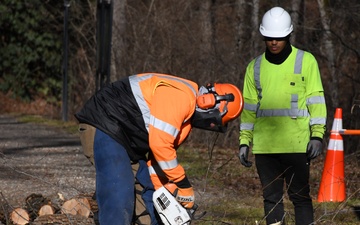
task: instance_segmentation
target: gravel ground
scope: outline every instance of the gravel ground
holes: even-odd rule
[[[45,197],[58,196],[60,193],[65,199],[69,199],[83,193],[92,193],[95,189],[95,170],[90,163],[82,153],[81,147],[79,139],[76,135],[71,135],[62,130],[50,126],[18,122],[14,117],[7,115],[0,115],[0,202],[5,201],[13,206],[22,206],[26,197],[34,193],[41,194]]]

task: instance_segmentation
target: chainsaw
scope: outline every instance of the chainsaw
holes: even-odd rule
[[[192,220],[199,219],[207,213],[205,212],[201,213],[199,216],[195,216],[195,212],[198,207],[195,203],[191,209],[187,209],[183,207],[169,191],[163,186],[154,192],[153,197],[154,206],[160,217],[164,225],[190,225]]]

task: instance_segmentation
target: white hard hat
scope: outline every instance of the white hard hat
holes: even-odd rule
[[[266,37],[281,38],[288,36],[293,30],[293,27],[291,19],[289,13],[282,8],[280,7],[273,7],[273,8],[266,12],[263,17],[260,26],[259,30],[262,35]]]

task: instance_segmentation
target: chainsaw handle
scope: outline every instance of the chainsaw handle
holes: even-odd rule
[[[192,221],[193,220],[197,220],[202,218],[206,213],[206,211],[203,212],[198,215],[195,215],[197,208],[198,210],[198,206],[199,205],[195,204],[194,205],[191,209],[187,209],[187,211]]]

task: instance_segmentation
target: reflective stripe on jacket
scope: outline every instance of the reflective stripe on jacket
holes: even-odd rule
[[[326,108],[322,84],[318,65],[313,55],[308,52],[300,50],[292,46],[292,52],[282,64],[278,65],[268,62],[265,57],[265,53],[252,60],[247,68],[244,81],[243,93],[245,102],[243,111],[240,118],[240,144],[253,144],[252,150],[254,154],[265,153],[298,153],[305,152],[307,144],[311,136],[323,138],[325,130],[326,118]]]

